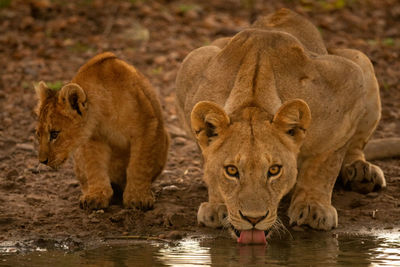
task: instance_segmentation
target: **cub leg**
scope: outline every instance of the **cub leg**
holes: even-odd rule
[[[105,144],[101,142],[90,140],[88,143],[78,148],[74,155],[75,171],[77,177],[81,184],[82,192],[83,193],[80,199],[80,204],[81,208],[94,209],[100,209],[107,208],[113,193],[108,174],[108,167],[110,156],[110,148]]]
[[[209,198],[209,202],[203,202],[200,206],[197,215],[198,225],[204,225],[208,227],[216,228],[223,227],[225,222],[227,219],[227,210],[226,206],[223,202],[222,198],[217,190],[211,186],[209,186],[208,189]]]
[[[123,195],[123,203],[125,207],[132,208],[149,209],[153,207],[154,201],[154,197],[151,188],[152,181],[159,176],[166,163],[169,139],[167,134],[158,121],[148,122],[148,128],[143,129],[141,136],[136,136],[131,140],[130,157],[127,169],[127,177],[126,184]]]
[[[314,229],[329,230],[337,227],[338,219],[336,210],[331,204],[332,191],[345,153],[345,148],[320,155],[307,158],[302,161],[300,167],[296,186],[291,201],[288,214],[290,219],[290,224],[295,225],[308,225]]]

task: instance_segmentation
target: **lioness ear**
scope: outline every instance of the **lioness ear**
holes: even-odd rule
[[[307,130],[311,122],[311,112],[306,102],[302,100],[298,99],[294,99],[283,104],[276,113],[273,119],[273,123],[278,129],[282,131],[289,136],[294,139],[295,143],[299,145],[301,144],[305,137],[306,130]]]
[[[72,113],[76,113],[81,116],[83,115],[83,114],[86,110],[86,95],[82,88],[77,84],[73,83],[70,83],[66,85],[60,90],[59,97],[59,102],[67,105]]]
[[[202,149],[206,148],[213,140],[213,138],[217,137],[222,131],[228,127],[230,120],[228,116],[223,109],[213,102],[203,101],[196,104],[193,109],[191,113],[191,126],[198,143]]]

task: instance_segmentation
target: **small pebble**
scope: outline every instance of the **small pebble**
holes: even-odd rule
[[[171,185],[163,187],[163,190],[166,191],[172,192],[177,191],[180,189],[175,185]]]
[[[178,231],[173,231],[169,232],[166,236],[167,239],[177,240],[182,239],[183,235]]]
[[[158,64],[159,65],[164,64],[167,60],[168,59],[164,56],[158,56],[154,58],[154,63]]]
[[[352,208],[356,208],[367,205],[370,203],[368,200],[364,199],[355,199],[350,203],[350,207]]]
[[[7,179],[11,179],[17,177],[19,174],[17,170],[15,169],[13,169],[9,171],[6,176]]]
[[[168,218],[170,223],[170,224],[174,226],[179,228],[180,227],[184,226],[187,221],[185,217],[183,215],[179,214],[173,214]]]
[[[373,210],[371,213],[371,217],[374,219],[376,219],[376,214],[378,210]]]
[[[26,182],[26,178],[22,176],[19,176],[16,180],[16,182],[20,183],[24,183],[23,184]]]
[[[378,197],[379,193],[377,192],[371,192],[367,194],[366,197],[370,198],[374,198]]]
[[[20,144],[16,144],[16,148],[19,149],[29,151],[33,151],[35,150],[33,145],[32,144],[22,143]]]
[[[167,238],[165,237],[167,236],[163,233],[161,234],[160,235],[159,233],[158,238],[163,239]]]
[[[181,146],[185,145],[187,141],[186,140],[185,138],[181,137],[175,137],[174,140],[175,145]]]
[[[89,221],[92,223],[99,223],[100,221],[100,220],[96,218],[93,218]]]
[[[186,132],[180,128],[172,125],[169,125],[168,127],[168,131],[170,134],[171,138],[180,137],[184,137],[186,136]]]

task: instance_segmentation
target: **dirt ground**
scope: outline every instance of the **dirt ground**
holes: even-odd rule
[[[175,113],[174,100],[175,77],[180,63],[191,50],[209,43],[217,37],[231,36],[249,25],[257,16],[270,13],[281,7],[291,8],[307,17],[319,28],[328,47],[346,47],[359,49],[368,55],[373,62],[380,85],[383,108],[381,121],[374,138],[400,136],[400,84],[396,81],[400,75],[400,2],[396,0],[283,0],[279,1],[243,0],[188,1],[180,0],[153,1],[149,0],[113,1],[91,0],[74,1],[44,0],[0,0],[0,104],[0,241],[35,240],[40,243],[61,240],[80,246],[101,240],[108,236],[135,235],[174,238],[188,234],[228,236],[227,231],[206,229],[196,225],[196,215],[199,204],[207,199],[207,191],[202,179],[201,157],[194,142],[186,137],[181,129]],[[70,160],[58,172],[38,164],[35,136],[35,116],[33,112],[36,102],[32,83],[43,80],[56,88],[69,81],[84,62],[101,51],[112,51],[144,73],[159,91],[164,110],[164,114],[171,137],[168,165],[153,186],[157,199],[154,209],[146,212],[124,209],[118,201],[105,210],[89,212],[79,208],[80,186],[75,178]],[[364,195],[346,191],[338,185],[335,189],[332,202],[339,212],[339,226],[336,232],[373,231],[378,230],[400,231],[400,172],[399,159],[388,159],[376,162],[385,172],[388,185],[386,191]],[[282,203],[281,220],[287,222],[286,210],[287,200]]]

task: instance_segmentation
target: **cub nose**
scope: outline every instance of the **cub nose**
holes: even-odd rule
[[[47,165],[48,161],[47,157],[45,160],[41,160],[40,163]]]
[[[257,217],[252,217],[243,215],[241,211],[239,211],[241,218],[249,222],[254,226],[258,224],[261,221],[267,217],[269,213],[269,211],[267,211],[265,215]]]

